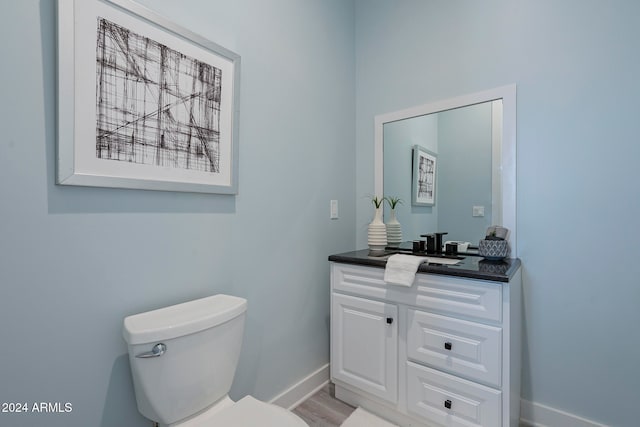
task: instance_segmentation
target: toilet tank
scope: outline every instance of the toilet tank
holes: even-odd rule
[[[129,357],[138,409],[145,417],[163,424],[170,424],[195,414],[211,405],[227,395],[230,389],[238,362],[242,341],[247,301],[242,298],[220,294],[126,317],[124,321],[123,336],[128,345]]]

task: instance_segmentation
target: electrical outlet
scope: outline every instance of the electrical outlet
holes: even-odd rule
[[[484,217],[484,206],[473,206],[472,215],[474,217]]]

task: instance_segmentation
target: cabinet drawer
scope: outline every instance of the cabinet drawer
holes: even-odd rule
[[[444,426],[478,426],[491,427],[500,426],[502,421],[501,406],[501,392],[497,390],[449,375],[411,362],[407,362],[407,379],[408,383],[407,396],[408,410],[413,413]]]
[[[423,273],[417,274],[413,286],[407,287],[386,284],[384,280],[384,269],[346,264],[334,263],[332,267],[332,289],[355,294],[400,303],[427,309],[434,312],[457,316],[467,317],[496,322],[502,322],[502,284],[478,280]]]
[[[502,349],[502,332],[501,328],[424,312],[408,308],[407,354],[409,358],[442,370],[493,386],[500,387],[501,383]]]

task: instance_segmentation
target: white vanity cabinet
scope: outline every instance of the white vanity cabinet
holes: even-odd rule
[[[519,420],[520,382],[521,277],[519,267],[507,282],[449,276],[440,274],[418,273],[412,287],[404,287],[386,284],[383,279],[384,268],[336,262],[331,262],[331,379],[336,387],[336,397],[355,406],[361,406],[402,426],[517,426]]]

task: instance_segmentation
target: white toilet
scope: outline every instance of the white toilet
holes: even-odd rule
[[[138,409],[146,417],[164,426],[178,427],[234,427],[309,427],[302,419],[282,408],[247,396],[234,403],[228,395],[232,383],[241,349],[247,301],[242,298],[220,294],[124,318],[123,334],[127,343]]]

